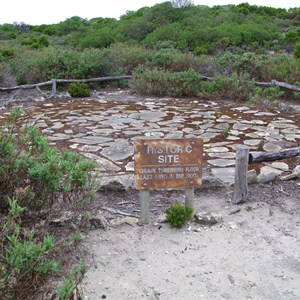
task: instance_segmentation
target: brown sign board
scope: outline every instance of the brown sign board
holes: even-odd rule
[[[143,139],[134,141],[135,157],[134,169],[135,181],[135,188],[140,190],[147,189],[181,188],[201,186],[202,180],[203,141],[200,139],[193,138],[189,139]]]

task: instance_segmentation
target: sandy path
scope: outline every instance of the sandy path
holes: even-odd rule
[[[229,216],[229,213],[238,208],[219,199],[209,197],[205,199],[196,199],[196,211],[208,210],[220,213],[223,217],[223,222],[212,227],[204,227],[192,222],[180,230],[171,228],[169,224],[165,223],[160,226],[149,225],[145,226],[134,226],[124,225],[120,227],[94,231],[90,233],[85,242],[93,257],[90,268],[84,281],[83,287],[85,299],[160,299],[167,300],[188,299],[270,299],[274,300],[291,299],[300,299],[300,216],[297,212],[300,205],[299,201],[288,198],[290,210],[296,212],[291,214],[261,202],[242,205],[240,212]]]

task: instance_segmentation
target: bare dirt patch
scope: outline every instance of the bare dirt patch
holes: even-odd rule
[[[300,259],[299,255],[300,239],[300,215],[299,188],[294,181],[283,183],[278,181],[271,184],[250,186],[250,202],[238,206],[231,203],[232,188],[203,191],[196,191],[195,212],[207,211],[220,213],[224,219],[222,223],[209,227],[190,222],[181,229],[174,229],[167,223],[154,224],[157,217],[168,206],[176,201],[184,201],[181,191],[152,193],[150,210],[153,222],[149,225],[139,226],[123,225],[115,228],[109,227],[106,231],[100,230],[91,231],[85,238],[84,245],[89,251],[90,268],[82,285],[85,299],[233,299],[300,299]],[[133,212],[138,209],[139,198],[136,190],[125,193],[99,193],[99,204]],[[115,217],[107,213],[106,218]]]

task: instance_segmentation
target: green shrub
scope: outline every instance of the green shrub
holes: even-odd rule
[[[294,51],[294,56],[298,59],[300,60],[300,43],[299,43],[297,44],[296,45]]]
[[[131,83],[131,88],[137,92],[143,95],[166,96],[172,96],[176,97],[187,96],[195,96],[198,94],[201,78],[195,70],[191,69],[187,71],[179,72],[171,72],[156,68],[152,69],[146,68],[140,68],[135,73]]]
[[[146,49],[146,48],[138,46],[132,45],[131,46],[124,44],[119,44],[119,43],[111,46],[111,50],[114,55],[114,57],[118,57],[119,58],[118,62],[120,69],[124,70],[124,74],[129,74],[134,71],[137,67],[145,66],[149,61],[152,61],[153,53],[154,52]]]
[[[28,127],[16,134],[15,133],[16,128],[15,124],[22,112],[17,106],[12,110],[10,123],[0,133],[0,198],[2,198],[0,208],[0,212],[5,210],[8,205],[8,198],[16,198],[22,206],[38,212],[44,209],[50,210],[59,196],[65,201],[65,205],[68,203],[73,206],[80,206],[83,202],[83,200],[89,197],[93,183],[91,172],[94,168],[95,164],[70,151],[60,153],[57,148],[49,146],[45,137],[39,133],[38,129],[34,127]]]
[[[172,205],[166,210],[167,219],[171,224],[173,226],[177,228],[179,228],[183,226],[191,217],[193,212],[193,209],[190,207],[188,207],[183,204],[179,203],[176,203]]]
[[[79,299],[83,299],[81,294],[82,294],[79,289],[78,286],[83,279],[85,274],[87,270],[86,266],[84,262],[81,262],[80,265],[74,267],[71,272],[70,276],[65,279],[62,286],[61,286],[56,289],[59,300]]]
[[[88,84],[84,83],[71,83],[69,86],[68,91],[72,98],[73,97],[88,97],[90,96],[90,92]]]
[[[264,108],[268,108],[269,110],[273,110],[277,108],[281,103],[281,99],[284,95],[285,93],[278,87],[269,87],[265,88],[257,88],[256,87],[255,92],[249,99],[248,104],[250,105],[254,104],[257,106],[263,106]]]
[[[31,297],[39,286],[43,285],[48,275],[59,272],[59,261],[52,258],[63,249],[63,241],[60,241],[58,248],[53,236],[45,233],[48,229],[46,226],[55,212],[54,207],[59,210],[63,204],[63,209],[69,209],[72,213],[73,221],[81,213],[85,203],[93,194],[94,181],[91,174],[95,166],[93,162],[89,161],[70,151],[59,152],[57,148],[49,146],[45,137],[40,134],[37,128],[33,127],[18,129],[17,124],[23,113],[22,108],[16,107],[11,112],[7,124],[0,132],[0,229],[0,298],[5,300],[16,299],[32,299]],[[82,267],[72,278],[72,288],[84,274]],[[77,232],[69,237],[75,242],[79,242],[80,236]]]
[[[7,47],[5,48],[0,48],[0,62],[3,61],[7,60],[13,57],[14,57],[15,53],[13,49],[11,48],[7,48]]]
[[[249,99],[249,98],[253,93],[255,89],[255,84],[252,78],[252,81],[248,73],[246,73],[238,75],[239,74],[234,73],[229,77],[224,77],[225,82],[224,83],[224,88],[222,92],[222,97],[225,98],[236,101],[245,101]]]
[[[195,70],[191,69],[187,70],[189,71],[179,72],[175,72],[169,73],[168,80],[170,88],[169,93],[170,95],[175,97],[190,96],[196,96],[198,95],[201,79],[199,75]]]
[[[140,68],[135,71],[133,78],[131,82],[131,88],[137,92],[143,95],[163,96],[167,95],[169,90],[168,81],[168,73],[158,69],[146,69]]]
[[[26,230],[21,226],[21,215],[24,209],[18,205],[18,200],[8,198],[9,210],[6,218],[0,222],[2,229],[0,236],[0,295],[1,299],[22,299],[25,295],[29,293],[28,290],[32,290],[36,288],[36,284],[41,283],[47,275],[59,272],[59,261],[49,258],[56,247],[53,236],[47,235],[39,239],[35,236],[36,230]]]
[[[174,72],[180,72],[185,71],[191,68],[195,65],[196,60],[194,56],[192,54],[188,53],[182,53],[179,51],[175,49],[171,48],[165,48],[167,49],[162,49],[154,53],[153,58],[153,60],[148,64],[152,67],[160,68],[166,70]]]
[[[293,84],[295,82],[299,81],[300,75],[300,60],[295,57],[286,55],[280,55],[269,58],[262,66],[261,69],[261,74],[262,80],[266,81],[270,81],[274,79],[285,82]]]
[[[48,47],[50,43],[46,35],[43,35],[39,37],[31,36],[28,38],[24,40],[23,40],[21,44],[25,46],[29,49],[40,49],[44,47]]]
[[[12,72],[18,77],[25,77],[25,81],[28,83],[42,82],[53,78],[74,79],[82,79],[94,77],[108,76],[117,73],[122,73],[122,66],[120,66],[120,59],[112,49],[86,49],[82,51],[47,48],[42,51],[32,50],[26,52],[10,62]]]

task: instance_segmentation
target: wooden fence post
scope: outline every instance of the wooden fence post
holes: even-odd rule
[[[141,190],[140,193],[141,211],[140,218],[140,222],[143,224],[149,224],[150,220],[149,211],[149,199],[150,191],[148,190]]]
[[[194,187],[190,187],[192,188],[185,188],[185,206],[187,207],[191,207],[194,211]]]
[[[243,203],[247,201],[248,199],[248,185],[247,174],[248,170],[249,152],[249,148],[246,146],[240,146],[239,148],[238,146],[236,150],[235,169],[234,195],[233,202],[237,204]]]
[[[56,79],[52,79],[52,94],[56,94],[57,90],[57,84]]]

